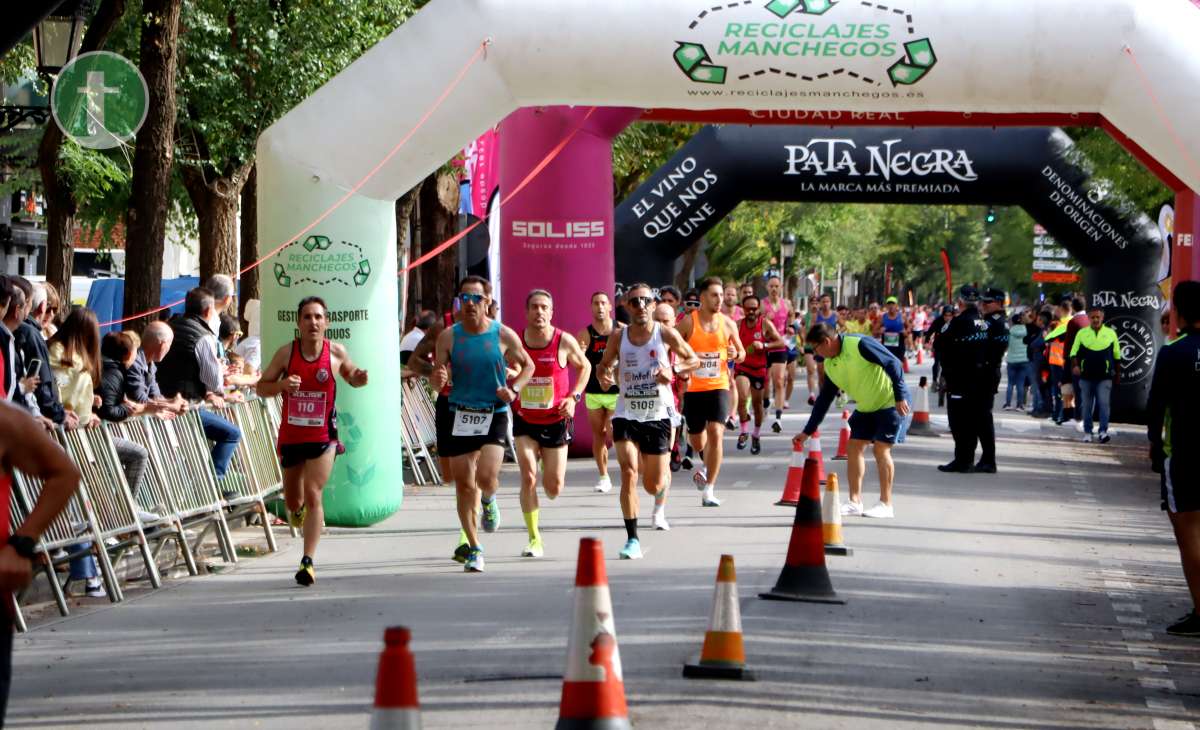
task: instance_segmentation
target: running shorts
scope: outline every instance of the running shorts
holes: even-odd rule
[[[896,442],[901,423],[901,418],[896,408],[892,407],[877,411],[869,412],[856,411],[849,417],[850,435],[851,439],[892,444]]]
[[[724,423],[730,413],[730,399],[728,389],[686,393],[684,397],[684,413],[688,432],[693,434],[702,432],[708,422]]]
[[[647,455],[662,455],[669,452],[672,427],[670,419],[663,419],[644,422],[621,418],[613,418],[612,425],[614,442],[629,441],[636,445],[640,453]]]
[[[799,357],[800,353],[799,349],[795,348],[790,348],[787,352],[787,363],[792,363],[796,361]]]
[[[481,450],[484,446],[495,445],[503,447],[507,442],[509,415],[509,410],[493,412],[493,417],[488,433],[480,436],[454,436],[452,432],[453,428],[453,410],[440,426],[437,437],[438,445],[438,456],[443,457],[453,457],[472,453]]]
[[[788,357],[787,350],[772,350],[767,352],[767,360],[768,366],[778,364],[786,364],[788,361]]]
[[[1196,481],[1194,469],[1188,469],[1177,459],[1173,455],[1165,458],[1161,480],[1161,486],[1162,510],[1174,513],[1191,512],[1200,511],[1200,486]]]
[[[526,421],[519,414],[513,413],[513,434],[515,438],[524,436],[532,439],[542,448],[550,449],[564,447],[572,440],[572,419],[568,418],[551,424],[536,424]]]
[[[607,394],[585,393],[585,405],[588,410],[594,410],[603,409],[611,411],[615,411],[618,398],[618,393]]]
[[[743,377],[749,380],[750,386],[753,390],[760,391],[764,390],[766,383],[766,374],[762,371],[754,371],[745,369],[739,364],[734,374],[738,377]]]
[[[324,442],[311,442],[292,444],[279,444],[278,451],[281,468],[286,469],[300,465],[306,461],[318,459],[336,443],[334,440]]]
[[[439,393],[435,401],[435,431],[437,443],[436,444],[439,455],[446,456],[445,449],[449,448],[448,442],[444,442],[443,437],[447,436],[451,433],[452,419],[447,395]]]

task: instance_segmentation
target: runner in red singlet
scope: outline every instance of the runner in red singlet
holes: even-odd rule
[[[537,475],[539,459],[543,468],[542,483],[547,498],[553,500],[558,496],[564,483],[567,461],[567,446],[572,436],[573,416],[591,372],[591,366],[577,340],[572,335],[552,326],[553,300],[548,290],[534,289],[526,298],[527,327],[520,333],[522,345],[534,364],[533,375],[519,393],[514,405],[513,433],[521,480],[520,500],[530,542],[521,553],[522,557],[543,557],[544,549],[538,526],[539,514]],[[569,369],[574,367],[576,384],[571,387]]]
[[[336,373],[352,387],[362,387],[368,383],[368,373],[351,362],[344,346],[326,339],[325,334],[328,327],[327,310],[323,300],[314,296],[301,300],[298,310],[299,339],[281,347],[276,351],[256,388],[258,395],[266,399],[283,395],[283,416],[278,439],[278,451],[283,474],[284,495],[291,525],[303,529],[304,553],[295,578],[298,585],[309,586],[316,582],[313,560],[323,523],[322,491],[331,473],[335,456],[340,449],[336,427]]]
[[[757,455],[761,450],[760,434],[764,416],[764,398],[768,374],[768,352],[785,343],[772,322],[764,317],[758,297],[752,295],[743,299],[742,306],[744,317],[739,324],[739,336],[747,353],[744,361],[736,365],[735,372],[738,395],[737,399],[740,424],[740,432],[737,442],[737,450],[745,449],[747,438],[751,439],[751,453]],[[753,407],[754,425],[753,433],[749,434],[750,415],[746,403],[748,397]]]

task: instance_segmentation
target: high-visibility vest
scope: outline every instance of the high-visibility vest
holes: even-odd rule
[[[1062,367],[1065,366],[1065,341],[1061,339],[1056,339],[1050,342],[1048,361],[1050,365]]]

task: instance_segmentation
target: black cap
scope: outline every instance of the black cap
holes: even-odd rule
[[[950,306],[944,306],[941,310],[941,315],[944,316],[948,314],[952,315],[955,313],[955,309]]]
[[[1003,303],[1006,297],[1005,292],[1001,289],[993,287],[987,287],[982,294],[982,302],[996,302]]]
[[[968,302],[973,302],[978,301],[980,297],[980,293],[975,287],[968,285],[963,285],[959,291],[959,297]]]

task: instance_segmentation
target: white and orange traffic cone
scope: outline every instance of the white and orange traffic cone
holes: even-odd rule
[[[804,446],[797,446],[793,441],[793,450],[783,492],[780,498],[775,504],[779,506],[787,506],[794,507],[798,503],[802,488],[805,459],[810,441],[806,441]]]
[[[838,445],[836,455],[831,460],[840,461],[848,459],[848,444],[851,434],[851,430],[849,424],[850,412],[847,410],[843,410],[842,417],[842,423],[839,435]]]
[[[819,430],[813,433],[809,447],[808,454],[808,459],[814,460],[816,464],[817,476],[817,483],[822,485],[826,483],[826,475],[824,470],[822,449]],[[806,458],[806,469],[808,462]]]
[[[930,422],[929,405],[928,380],[924,375],[920,379],[913,406],[913,415],[911,424],[906,434],[919,436],[936,437],[941,436],[933,428]]]
[[[374,707],[370,726],[371,730],[418,730],[422,727],[420,718],[414,657],[409,649],[411,635],[409,629],[402,627],[390,627],[385,630],[384,638],[385,646],[381,653],[378,666]]]
[[[557,730],[581,730],[585,729],[624,730],[630,728],[610,592],[607,581],[601,540],[593,538],[581,538],[578,558],[572,626],[568,644],[567,666],[564,678]]]
[[[822,508],[824,545],[826,555],[848,556],[852,554],[852,549],[846,546],[843,541],[840,497],[837,474],[831,473],[828,477]]]
[[[721,555],[709,623],[698,661],[684,665],[683,676],[687,678],[701,678],[754,680],[753,673],[746,667],[744,646],[733,555]]]

